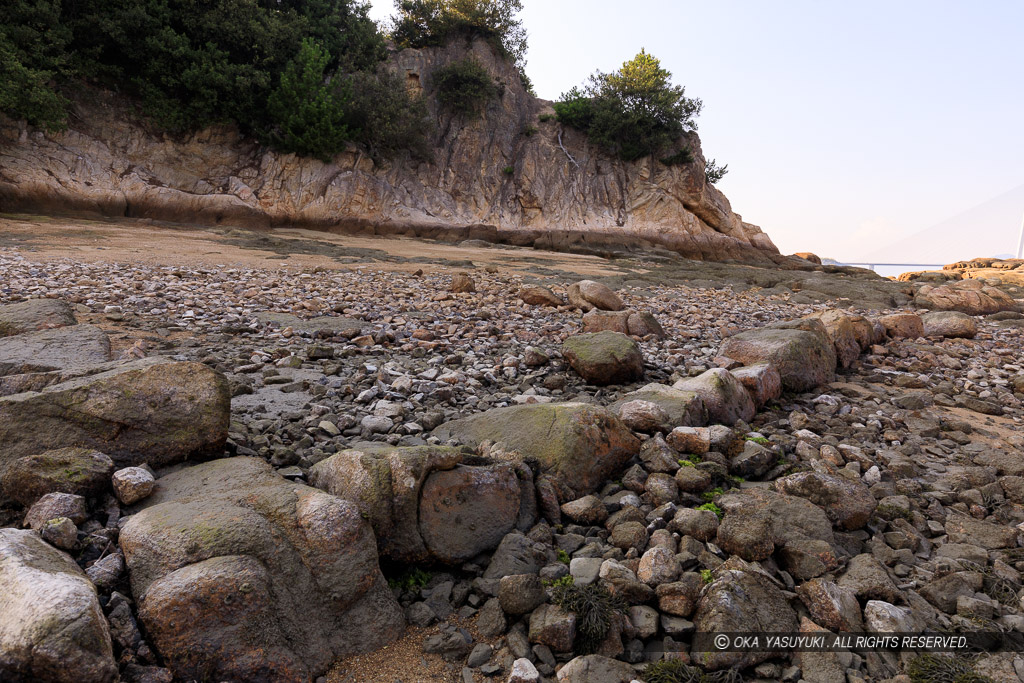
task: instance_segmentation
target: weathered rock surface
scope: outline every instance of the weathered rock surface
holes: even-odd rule
[[[101,492],[109,487],[110,477],[114,470],[114,463],[108,456],[95,450],[79,448],[63,448],[20,458],[11,462],[0,480],[0,490],[11,499],[28,506],[44,495],[53,492],[69,493],[87,497]]]
[[[969,315],[956,311],[936,311],[923,314],[921,317],[924,324],[924,332],[926,336],[939,336],[949,338],[973,338],[977,333],[977,322]]]
[[[459,40],[444,48],[406,49],[395,53],[390,66],[416,89],[426,89],[431,118],[437,122],[434,161],[422,164],[376,163],[354,146],[327,163],[269,151],[227,128],[209,129],[181,139],[152,135],[132,123],[118,97],[96,91],[78,100],[73,120],[86,122],[63,133],[27,132],[12,124],[0,129],[0,198],[6,210],[57,211],[77,210],[193,223],[265,226],[284,224],[462,240],[467,238],[551,248],[593,251],[654,244],[695,258],[785,262],[767,236],[733,212],[726,197],[705,180],[699,139],[692,133],[687,141],[696,161],[670,167],[648,160],[621,163],[588,144],[583,133],[537,117],[551,111],[548,104],[525,93],[515,66],[502,59],[484,40],[467,45]],[[502,94],[475,119],[454,127],[427,87],[436,69],[471,54],[503,85]],[[537,134],[523,136],[526,127],[537,128]],[[502,172],[514,159],[514,174]]]
[[[643,375],[643,358],[639,345],[625,334],[611,331],[604,331],[591,334],[583,334],[570,337],[563,343],[562,354],[578,374],[589,383],[597,385],[622,384],[639,380]]]
[[[609,406],[610,410],[619,412],[626,403],[633,401],[643,401],[655,404],[664,412],[667,418],[663,426],[667,431],[679,426],[702,426],[708,423],[708,415],[702,399],[696,392],[679,390],[663,384],[652,383],[644,386],[638,390],[625,395],[619,400]]]
[[[139,601],[139,617],[151,641],[177,677],[203,679],[307,681],[324,672],[334,659],[379,648],[401,635],[404,619],[380,572],[373,532],[354,504],[318,490],[281,479],[268,464],[254,458],[229,458],[202,464],[162,477],[157,491],[121,530],[120,543],[128,566],[133,593]]]
[[[708,411],[708,418],[711,422],[729,425],[733,425],[739,420],[750,421],[756,413],[754,402],[743,384],[728,371],[720,368],[713,368],[696,377],[677,381],[673,386],[675,390],[695,393],[700,397]]]
[[[832,380],[836,366],[836,358],[834,346],[821,321],[804,320],[783,323],[739,333],[728,338],[719,349],[719,355],[750,365],[768,361],[778,370],[784,389],[791,391],[806,391]]]
[[[0,593],[4,606],[0,614],[0,679],[14,681],[52,681],[62,683],[93,681],[103,683],[117,679],[118,671],[113,655],[110,632],[97,598],[96,589],[75,562],[65,554],[49,546],[33,531],[4,528],[0,530]]]
[[[221,454],[227,436],[230,402],[227,382],[223,375],[199,363],[166,361],[157,357],[123,364],[104,372],[49,386],[39,392],[29,392],[0,398],[0,471],[16,458],[66,446],[88,447],[106,453],[119,467],[147,463],[155,467],[165,466],[192,457]]]
[[[843,529],[852,530],[863,528],[876,508],[877,502],[865,484],[842,477],[816,472],[801,472],[778,479],[774,484],[777,491],[791,495],[806,498],[816,505],[824,509],[832,522]]]
[[[76,324],[76,318],[70,305],[64,301],[53,299],[31,299],[27,301],[0,306],[0,337],[10,336]]]
[[[1017,311],[1020,305],[1011,297],[999,288],[988,286],[978,280],[966,280],[958,282],[934,286],[927,284],[920,287],[915,296],[914,303],[920,307],[943,311],[957,311],[970,315],[985,315],[1005,311]]]
[[[495,409],[446,423],[431,432],[443,441],[454,439],[473,447],[485,440],[501,443],[507,451],[514,451],[522,458],[535,458],[544,471],[554,474],[577,493],[593,491],[625,466],[629,459],[639,451],[640,442],[612,413],[603,408],[581,403],[513,406]]]
[[[0,375],[8,375],[66,370],[78,367],[102,363],[111,360],[110,343],[106,334],[97,327],[90,325],[72,325],[0,338]]]

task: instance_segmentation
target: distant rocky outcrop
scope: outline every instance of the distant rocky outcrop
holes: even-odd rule
[[[556,123],[550,103],[527,94],[513,65],[496,55],[483,40],[469,46],[459,42],[444,48],[408,49],[393,53],[390,64],[415,90],[426,90],[428,107],[437,125],[433,161],[399,160],[377,164],[355,145],[329,163],[269,151],[229,127],[208,129],[181,138],[152,133],[120,96],[93,90],[78,98],[68,131],[52,134],[9,121],[0,121],[0,211],[85,212],[192,223],[255,226],[303,225],[338,231],[419,236],[452,240],[477,239],[561,250],[602,251],[661,246],[691,258],[783,264],[789,262],[758,227],[744,222],[723,194],[705,180],[703,155],[695,133],[688,141],[695,161],[671,167],[650,158],[628,163],[615,160],[586,142],[584,134]],[[478,119],[466,121],[443,112],[430,95],[431,74],[438,68],[470,52],[499,82],[501,95]]]

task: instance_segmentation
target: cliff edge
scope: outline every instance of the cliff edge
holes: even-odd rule
[[[732,211],[728,199],[705,179],[699,138],[691,135],[692,163],[670,167],[650,158],[628,163],[611,157],[587,142],[583,134],[556,122],[550,103],[527,94],[515,69],[484,42],[394,52],[388,65],[424,94],[431,115],[437,124],[431,161],[398,160],[376,163],[354,145],[328,163],[269,150],[230,127],[214,127],[181,138],[150,132],[128,103],[115,94],[92,90],[77,99],[68,130],[52,134],[0,119],[0,211],[43,213],[84,212],[192,223],[267,227],[294,225],[381,235],[404,235],[453,240],[476,239],[561,250],[601,251],[609,249],[663,247],[693,259],[771,264],[787,263],[767,235]],[[465,121],[440,109],[429,88],[434,70],[471,53],[501,85],[501,94],[477,120]]]

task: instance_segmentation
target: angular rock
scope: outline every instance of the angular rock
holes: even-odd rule
[[[230,395],[227,381],[223,375],[200,363],[172,362],[157,358],[148,358],[117,366],[107,371],[49,386],[41,391],[0,397],[0,442],[5,446],[0,452],[0,470],[5,470],[10,462],[20,457],[68,446],[88,447],[106,453],[119,467],[146,463],[160,468],[190,458],[222,454],[227,435],[230,409]]]
[[[584,334],[572,336],[566,339],[562,346],[562,354],[573,369],[588,383],[598,385],[621,384],[637,381],[643,377],[643,358],[638,344],[629,337],[617,332],[605,331],[592,334]]]
[[[572,652],[576,631],[576,615],[552,604],[543,604],[532,613],[529,620],[529,642],[546,645],[555,652]]]
[[[1015,528],[976,519],[967,515],[955,514],[948,517],[945,528],[950,543],[970,543],[991,550],[1016,547],[1018,534]]]
[[[632,311],[629,315],[627,323],[628,334],[642,338],[651,335],[658,339],[663,339],[667,336],[665,331],[654,315],[648,312],[642,312]]]
[[[720,633],[757,632],[789,633],[797,630],[797,616],[780,588],[759,570],[743,568],[742,563],[730,561],[730,569],[724,565],[717,570],[713,582],[706,588],[693,619],[697,632]],[[759,663],[774,656],[766,652],[694,652],[690,653],[694,662],[710,670],[730,668],[742,669]]]
[[[214,680],[263,678],[284,681],[306,681],[323,673],[335,659],[376,649],[399,637],[405,620],[380,571],[373,531],[354,504],[318,490],[280,478],[263,460],[241,457],[218,460],[165,475],[141,511],[130,517],[120,533],[120,544],[128,566],[133,593],[139,599],[139,617],[151,642],[177,677]]]
[[[672,386],[676,390],[696,393],[702,400],[708,412],[710,422],[732,425],[740,420],[750,421],[756,413],[756,409],[749,393],[741,382],[727,370],[720,368],[713,368],[696,377],[680,380]]]
[[[748,561],[758,561],[766,559],[776,550],[796,541],[807,540],[823,541],[832,547],[835,541],[831,525],[824,511],[805,499],[755,487],[736,493],[728,493],[718,497],[717,504],[725,512],[717,533],[717,543],[719,547]]]
[[[764,407],[768,402],[779,397],[782,391],[782,382],[778,370],[769,363],[757,363],[752,365],[744,366],[731,371],[734,377],[745,387],[757,409]]]
[[[117,679],[118,669],[114,657],[107,621],[99,605],[95,588],[75,562],[65,554],[50,547],[32,531],[3,528],[0,532],[0,591],[4,606],[0,614],[0,679],[15,681],[52,681],[58,683],[78,683],[82,681],[110,682]]]
[[[570,305],[580,308],[585,312],[595,309],[607,311],[620,311],[624,308],[624,304],[617,294],[605,285],[592,280],[583,280],[569,286],[567,293]]]
[[[640,442],[622,422],[606,409],[583,403],[562,403],[513,406],[495,409],[443,424],[431,433],[443,441],[455,439],[473,448],[485,439],[503,444],[506,451],[517,453],[519,457],[536,459],[544,472],[555,475],[578,495],[594,490],[619,473],[639,450]]]
[[[25,526],[39,531],[48,520],[67,516],[74,524],[80,524],[88,520],[88,512],[85,499],[78,495],[55,492],[44,495],[31,506],[26,514],[24,521]]]
[[[106,334],[99,328],[91,325],[71,325],[73,326],[31,332],[9,337],[0,337],[0,376],[8,375],[66,370],[104,363],[111,360],[110,342]]]
[[[467,273],[455,273],[452,277],[449,291],[456,293],[470,293],[476,291],[475,282]]]
[[[846,570],[837,582],[839,587],[851,590],[862,600],[883,600],[887,602],[896,602],[899,597],[899,591],[884,568],[873,555],[864,553],[853,557],[849,562]]]
[[[108,456],[95,450],[82,448],[62,448],[20,458],[10,463],[0,482],[0,490],[11,499],[28,506],[47,493],[58,492],[90,497],[104,491],[108,486],[115,465]]]
[[[629,400],[617,408],[618,416],[626,426],[635,431],[650,433],[662,429],[668,421],[668,414],[657,404],[649,401],[639,400]]]
[[[860,529],[866,524],[877,505],[875,498],[864,484],[844,477],[809,471],[786,476],[775,481],[774,486],[778,492],[806,498],[816,505],[824,509],[830,520],[842,529],[851,530]]]
[[[705,584],[700,574],[693,572],[684,572],[677,581],[670,583],[664,583],[656,587],[656,592],[658,604],[658,609],[665,613],[686,618],[690,617],[696,608],[702,590]]]
[[[715,513],[709,510],[700,510],[689,508],[679,508],[668,526],[669,530],[677,532],[685,536],[691,536],[701,541],[708,541],[716,538],[719,527],[719,520]]]
[[[887,333],[891,338],[910,338],[912,339],[924,336],[924,326],[920,316],[915,313],[898,313],[880,317],[879,322],[884,326]]]
[[[500,579],[498,597],[502,609],[506,614],[515,615],[529,614],[547,599],[545,588],[538,574],[526,574],[505,576]]]
[[[70,552],[74,550],[77,544],[77,540],[78,530],[75,524],[67,517],[57,517],[50,519],[43,523],[39,529],[41,537],[46,541],[56,547]]]
[[[835,631],[862,633],[864,629],[860,606],[854,591],[847,588],[842,588],[833,582],[818,578],[814,578],[796,587],[796,592],[816,622],[829,629]]]
[[[512,532],[505,536],[494,553],[488,566],[483,575],[484,579],[499,579],[505,576],[527,574],[536,574],[549,561],[542,545],[532,541],[526,536],[517,532]]]
[[[561,506],[561,513],[577,523],[591,526],[600,524],[608,518],[608,511],[600,499],[592,494],[566,503]]]
[[[658,586],[662,584],[674,582],[678,577],[681,570],[680,565],[673,552],[663,547],[655,547],[646,551],[641,558],[637,573],[637,578],[644,583],[651,586]]]
[[[596,333],[604,331],[609,331],[624,334],[629,334],[629,320],[631,312],[626,310],[616,311],[607,311],[594,309],[582,315],[583,333]]]
[[[115,494],[120,502],[125,505],[131,505],[151,494],[156,484],[155,479],[151,473],[142,467],[131,467],[119,470],[112,476],[112,483]]]
[[[0,306],[0,337],[5,337],[43,330],[75,325],[76,319],[70,304],[64,301],[53,299],[31,299],[26,301]]]
[[[577,657],[568,662],[557,674],[557,680],[561,683],[629,683],[636,678],[636,673],[632,666],[622,661],[599,655],[587,655]]]
[[[842,311],[830,310],[808,316],[820,320],[824,326],[827,334],[832,341],[836,354],[838,366],[842,368],[849,368],[858,357],[863,347],[859,341],[857,331],[850,315]]]
[[[719,349],[719,354],[747,365],[768,362],[778,370],[784,389],[795,392],[806,391],[833,380],[836,366],[836,358],[833,344],[821,322],[816,320],[798,320],[743,332],[729,337]]]
[[[947,338],[972,338],[978,333],[977,323],[973,317],[956,311],[927,312],[921,316],[924,326],[924,336],[939,336]]]
[[[548,288],[538,285],[523,285],[520,289],[518,295],[523,302],[532,305],[541,305],[555,307],[562,305],[564,302]]]
[[[729,472],[734,475],[749,479],[760,479],[776,464],[779,458],[776,452],[754,441],[746,440],[743,444],[743,450],[729,462]]]
[[[702,426],[708,423],[708,414],[701,398],[694,392],[678,390],[663,384],[652,383],[646,385],[638,390],[627,394],[617,401],[609,406],[610,410],[619,412],[625,404],[635,401],[642,401],[655,404],[665,413],[666,419],[661,426],[667,430],[681,426]]]

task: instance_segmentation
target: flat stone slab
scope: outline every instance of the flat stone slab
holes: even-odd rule
[[[45,372],[62,370],[111,361],[111,352],[109,338],[100,328],[90,325],[71,325],[71,326],[49,329],[0,338],[0,376],[38,372]]]

